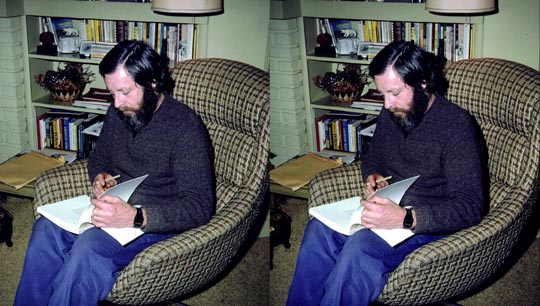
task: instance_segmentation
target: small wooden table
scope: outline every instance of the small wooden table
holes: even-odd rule
[[[295,191],[278,183],[271,181],[270,180],[269,197],[269,201],[270,207],[275,207],[275,202],[274,195],[277,194],[294,197],[305,199],[309,199],[309,190],[308,185],[305,186]]]
[[[270,182],[270,192],[272,193],[279,194],[307,199],[308,199],[309,195],[309,190],[308,185],[305,186],[295,191],[278,183],[271,181]]]
[[[8,194],[15,195],[32,198],[34,197],[34,187],[33,183],[30,183],[26,185],[19,189],[17,189],[9,185],[2,183],[0,183],[0,193],[4,193]]]

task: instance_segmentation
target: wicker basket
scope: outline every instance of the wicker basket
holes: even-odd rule
[[[78,88],[72,88],[74,87],[62,89],[53,89],[50,91],[54,100],[58,102],[67,104],[71,104],[78,98],[79,98],[84,90],[85,86],[82,86]]]
[[[337,89],[330,92],[333,101],[339,103],[351,103],[356,100],[359,94],[363,90],[364,86],[361,86],[360,88],[353,86],[345,86],[347,87],[335,88]]]

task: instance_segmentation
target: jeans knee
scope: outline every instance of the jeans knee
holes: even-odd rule
[[[317,219],[312,219],[307,223],[301,245],[304,248],[312,248],[319,249],[321,246],[321,244],[326,244],[326,241],[332,240],[330,236],[334,235],[333,231]]]
[[[49,231],[55,227],[54,223],[44,217],[39,217],[39,218],[35,220],[33,225],[32,230],[34,232],[38,232]]]

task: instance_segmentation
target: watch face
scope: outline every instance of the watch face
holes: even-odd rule
[[[142,212],[142,208],[138,207],[136,207],[137,211],[134,221],[134,227],[138,228],[141,227],[144,221],[144,217]]]
[[[413,224],[414,220],[413,219],[412,210],[410,209],[406,209],[406,215],[403,222],[403,227],[406,228],[411,228]]]

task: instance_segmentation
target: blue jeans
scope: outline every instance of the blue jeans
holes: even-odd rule
[[[124,247],[108,234],[100,229],[92,228],[78,235],[67,232],[45,218],[41,217],[34,223],[26,255],[22,274],[16,295],[14,305],[78,305],[82,306],[89,305],[96,306],[100,300],[104,300],[114,285],[118,272],[124,268],[137,254],[150,245],[174,236],[172,235],[145,234]]]
[[[382,291],[388,278],[388,273],[394,270],[404,259],[409,253],[426,244],[444,237],[431,235],[415,235],[393,248],[371,230],[361,230],[350,236],[343,235],[332,230],[316,219],[312,219],[307,225],[298,256],[294,277],[290,288],[287,302],[287,306],[344,305],[352,305],[363,306],[375,301]]]

